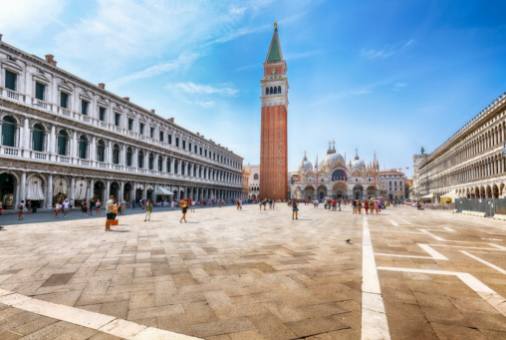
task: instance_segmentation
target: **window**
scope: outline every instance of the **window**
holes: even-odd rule
[[[143,168],[144,166],[144,154],[142,150],[140,152],[139,150],[138,157],[138,168]]]
[[[186,150],[186,141],[184,140],[182,140],[182,146],[183,150]]]
[[[259,176],[256,172],[253,177],[254,180],[258,180],[259,178]]]
[[[69,94],[65,92],[61,91],[60,92],[60,106],[63,108],[68,108]]]
[[[120,149],[119,145],[115,144],[113,147],[113,153],[112,158],[113,164],[119,164],[120,162]]]
[[[5,70],[5,87],[10,90],[15,91],[16,91],[17,87],[17,74],[8,70]]]
[[[191,153],[192,149],[192,143],[189,143],[188,148],[188,149]]]
[[[130,147],[128,147],[126,154],[126,164],[128,167],[132,166],[132,159],[133,155],[132,148]]]
[[[36,83],[35,81],[35,95],[36,99],[40,100],[44,100],[45,90],[46,85],[42,83],[37,81]]]
[[[172,169],[171,168],[171,160],[168,156],[167,161],[166,168],[168,173],[170,173]]]
[[[67,149],[68,141],[69,137],[67,132],[65,130],[61,130],[58,134],[57,140],[58,154],[63,156],[67,155]]]
[[[163,163],[162,156],[159,156],[158,159],[158,171],[160,171],[160,173],[163,169]]]
[[[201,146],[200,148],[200,153],[201,157],[203,153],[203,150]]]
[[[184,177],[185,174],[185,171],[186,163],[183,161],[181,164],[181,173]]]
[[[178,174],[179,168],[178,169],[179,163],[177,159],[174,161],[174,173]]]
[[[175,139],[175,143],[176,147],[179,147],[179,139],[177,136]]]
[[[197,145],[194,145],[194,153],[197,154],[198,153],[198,149]]]
[[[3,118],[2,123],[2,130],[1,128],[2,136],[2,145],[7,146],[13,147],[15,146],[16,134],[17,126],[16,121],[13,117],[9,116],[7,116]]]
[[[149,156],[149,157],[148,161],[149,159],[149,170],[153,170],[154,166],[154,156],[151,152]]]
[[[102,162],[106,161],[105,160],[105,142],[102,140],[100,140],[97,144],[97,151],[96,149],[97,155],[97,161]]]
[[[159,133],[159,138],[160,142],[163,142],[164,140],[164,133],[165,132],[161,131]]]
[[[119,127],[121,123],[121,114],[119,113],[115,113],[114,119],[115,123],[115,126]]]
[[[133,130],[133,124],[134,122],[132,118],[129,118],[128,121],[128,130],[131,131]]]
[[[86,115],[88,114],[89,102],[89,101],[82,99],[81,102],[81,114]]]
[[[154,131],[155,131],[154,127],[151,127],[150,130],[150,138],[154,138]]]
[[[104,107],[99,107],[99,120],[103,122],[106,120],[106,108]]]
[[[171,144],[172,144],[172,135],[170,134],[168,134],[168,143]]]
[[[144,134],[144,125],[145,127],[144,123],[140,123],[139,128],[139,132],[141,135]]]
[[[84,159],[88,158],[87,157],[88,141],[86,137],[85,136],[81,136],[79,142],[79,158]]]
[[[36,124],[33,126],[32,135],[32,150],[41,152],[44,151],[45,130],[43,126],[40,124]]]

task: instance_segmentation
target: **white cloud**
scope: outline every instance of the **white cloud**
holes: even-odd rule
[[[175,59],[153,65],[141,70],[121,77],[112,81],[111,85],[115,86],[119,86],[129,82],[135,80],[143,79],[153,77],[165,73],[180,70],[184,70],[190,66],[198,59],[199,55],[196,53],[189,53],[182,53]]]
[[[0,5],[0,32],[8,37],[11,35],[32,35],[41,34],[44,29],[49,25],[56,22],[64,8],[64,0],[3,0]]]
[[[180,82],[169,86],[179,90],[188,94],[197,95],[213,95],[230,96],[234,96],[238,93],[238,89],[234,87],[228,86],[214,86],[206,84],[200,84],[192,82]]]
[[[408,48],[413,45],[415,41],[412,38],[407,41],[399,44],[386,46],[380,49],[362,49],[360,52],[360,56],[367,59],[371,60],[382,59],[386,59],[391,57]]]

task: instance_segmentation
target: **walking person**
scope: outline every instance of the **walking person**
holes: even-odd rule
[[[148,200],[145,207],[145,217],[144,222],[149,222],[150,220],[153,209],[153,204],[151,200]]]
[[[70,202],[67,197],[63,202],[62,205],[62,212],[65,217],[67,212],[70,208]]]
[[[298,220],[298,205],[296,200],[294,198],[292,201],[292,220]]]
[[[61,210],[61,203],[57,201],[55,205],[54,212],[54,216],[57,217],[58,217],[59,214]]]
[[[115,210],[113,197],[111,196],[107,202],[106,203],[106,216],[105,231],[109,231],[111,230],[110,228],[114,221],[116,217],[115,214]]]
[[[95,206],[96,214],[99,215],[100,213],[101,203],[100,199],[97,199],[95,202]]]
[[[184,198],[180,200],[179,204],[181,209],[182,215],[179,221],[181,224],[184,220],[184,223],[187,223],[186,217],[188,206],[188,201]]]
[[[364,202],[364,208],[366,215],[368,215],[369,209],[369,201],[366,199]]]
[[[24,211],[25,207],[24,200],[21,200],[21,201],[18,206],[18,211],[17,216],[18,214],[18,220],[23,220],[24,218]]]

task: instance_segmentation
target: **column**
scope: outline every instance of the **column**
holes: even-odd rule
[[[18,203],[23,200],[24,202],[26,199],[26,172],[22,172],[21,175],[20,185],[19,190],[19,196]]]
[[[46,205],[48,209],[51,209],[52,208],[53,192],[53,176],[54,175],[50,174],[48,176],[46,194]]]
[[[117,201],[121,203],[122,202],[124,198],[123,195],[124,197],[123,191],[124,193],[124,187],[125,183],[121,182],[118,182],[119,186],[118,193],[117,192],[118,198],[117,196]]]
[[[91,141],[89,148],[89,159],[94,162],[95,160],[96,162],[96,137],[94,136],[92,136]]]
[[[24,149],[30,149],[29,141],[30,139],[29,118],[25,118],[23,122],[23,127],[22,129],[23,133],[21,139],[22,137],[22,141],[21,148]]]
[[[104,204],[109,199],[110,193],[110,189],[111,181],[109,180],[107,180],[105,186],[106,184],[105,191]]]
[[[93,198],[94,194],[93,190],[94,188],[94,180],[92,179],[88,181],[88,185],[86,199],[89,200]]]
[[[50,135],[48,137],[48,152],[51,154],[55,154],[56,152],[56,128],[53,124],[51,127]]]
[[[73,206],[75,206],[75,178],[73,177],[71,177],[70,192],[70,204]]]

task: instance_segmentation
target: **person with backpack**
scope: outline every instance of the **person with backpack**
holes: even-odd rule
[[[297,202],[294,198],[292,201],[292,220],[298,220],[298,207]]]
[[[151,199],[149,200],[148,200],[145,206],[145,213],[146,211],[144,222],[149,222],[150,220],[153,209],[153,204]]]
[[[182,215],[179,221],[181,224],[184,220],[184,223],[187,223],[186,217],[188,206],[188,202],[185,198],[181,199],[179,203],[182,213]]]

